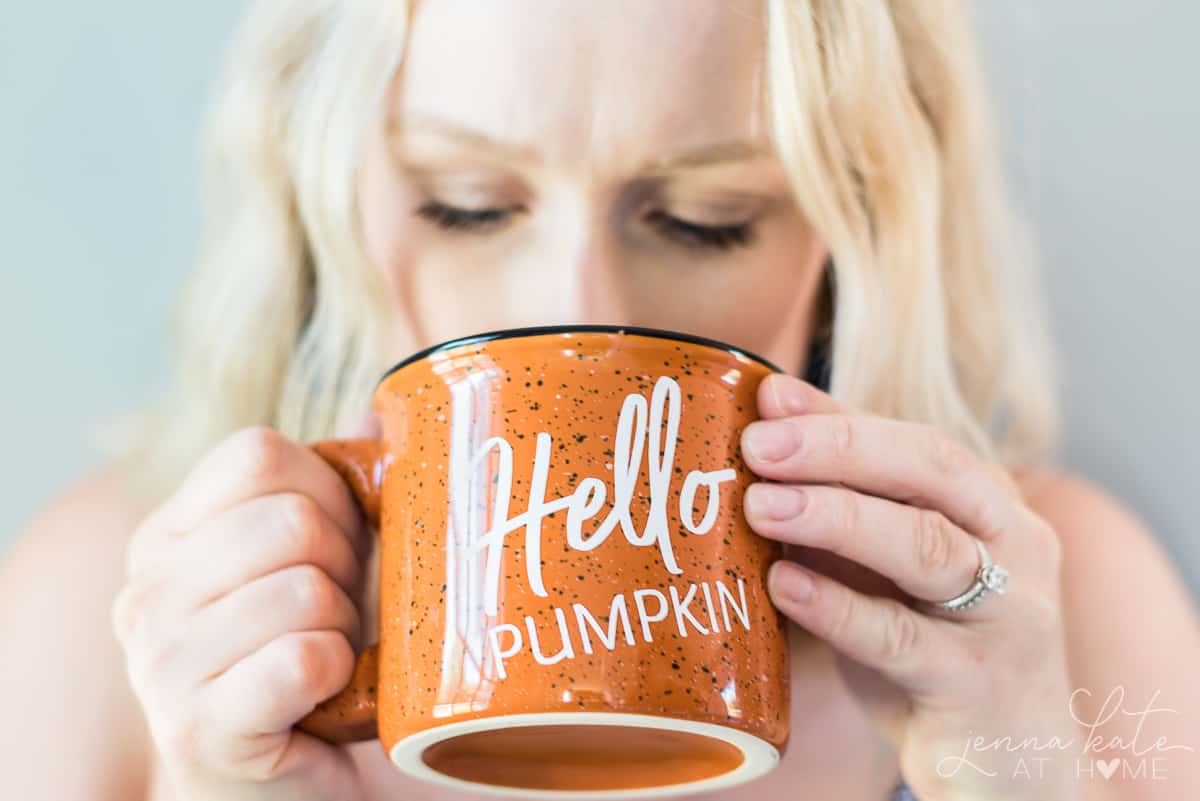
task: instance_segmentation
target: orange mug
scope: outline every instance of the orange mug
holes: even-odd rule
[[[378,737],[393,763],[408,774],[443,785],[513,797],[662,797],[728,787],[760,776],[776,765],[787,744],[789,704],[787,628],[766,592],[766,573],[782,546],[752,533],[741,512],[743,490],[754,479],[738,453],[740,433],[756,416],[756,384],[776,366],[730,345],[686,334],[633,327],[583,325],[512,329],[457,339],[420,351],[384,375],[372,397],[383,439],[321,442],[313,447],[344,476],[381,536],[379,643],[361,654],[349,685],[302,720],[299,728],[335,743]]]

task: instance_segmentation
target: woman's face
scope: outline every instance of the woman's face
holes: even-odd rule
[[[825,248],[791,200],[789,184],[769,141],[762,99],[762,22],[757,4],[727,0],[608,0],[602,3],[548,3],[543,0],[425,0],[418,4],[407,52],[386,104],[385,118],[368,138],[358,196],[369,255],[386,276],[397,310],[412,324],[395,355],[451,338],[504,327],[572,323],[605,323],[674,329],[727,341],[797,371],[802,367]]]

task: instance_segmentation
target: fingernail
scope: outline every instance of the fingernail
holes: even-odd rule
[[[795,450],[796,444],[791,425],[785,422],[777,423],[770,421],[755,421],[745,428],[742,444],[747,453],[755,459],[765,462],[774,462],[783,459]]]
[[[792,562],[782,561],[775,563],[773,568],[775,589],[778,594],[793,602],[803,603],[809,600],[813,593],[814,583],[811,574],[805,569]]]
[[[776,484],[762,483],[756,483],[750,495],[754,497],[753,503],[757,508],[761,503],[761,510],[766,517],[773,520],[787,520],[798,516],[805,506],[806,497],[804,491],[797,487]]]
[[[773,400],[776,409],[785,414],[800,414],[804,408],[802,387],[789,376],[783,374],[775,373],[767,377],[768,385],[768,390]]]

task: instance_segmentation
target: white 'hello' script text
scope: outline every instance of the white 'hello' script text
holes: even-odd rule
[[[626,540],[634,546],[657,546],[667,571],[681,575],[672,547],[668,519],[675,446],[681,414],[680,385],[670,377],[663,376],[656,381],[649,404],[639,392],[625,397],[617,424],[612,461],[612,504],[607,515],[589,535],[583,531],[583,523],[598,514],[607,501],[607,484],[598,477],[585,477],[569,496],[548,500],[545,496],[553,440],[549,432],[538,432],[527,510],[509,518],[513,473],[513,447],[504,437],[491,437],[482,444],[471,459],[468,470],[457,472],[466,480],[476,473],[485,458],[494,448],[499,457],[496,472],[496,499],[489,531],[465,545],[469,553],[487,550],[484,595],[485,614],[497,615],[504,539],[510,532],[525,527],[525,565],[531,589],[539,597],[548,597],[541,571],[542,519],[566,509],[566,541],[571,549],[586,552],[601,546],[619,525]],[[679,513],[682,524],[691,533],[701,535],[713,529],[719,513],[719,484],[736,479],[736,470],[725,468],[711,471],[693,470],[685,476],[679,495]],[[649,467],[650,506],[645,528],[639,534],[631,518],[630,507],[641,471],[644,449]],[[699,488],[708,489],[707,505],[699,523],[694,519],[692,508]]]

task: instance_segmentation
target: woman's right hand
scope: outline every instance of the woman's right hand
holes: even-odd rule
[[[122,645],[132,686],[142,705],[167,778],[180,800],[283,799],[290,801],[352,801],[363,796],[353,765],[346,751],[293,729],[293,724],[349,682],[356,651],[363,645],[359,611],[352,599],[358,599],[370,545],[363,518],[344,482],[316,453],[268,428],[251,428],[228,437],[205,456],[176,491],[144,521],[131,538],[127,558],[127,581],[111,608],[114,630]]]

